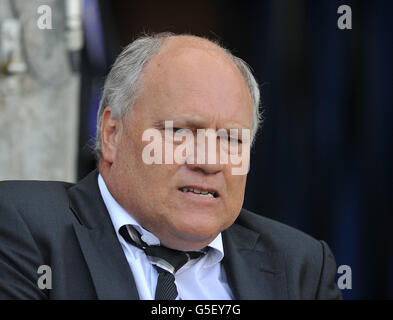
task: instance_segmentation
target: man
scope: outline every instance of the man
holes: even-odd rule
[[[258,86],[246,64],[213,42],[194,36],[161,34],[137,39],[120,54],[107,78],[98,115],[97,140],[98,171],[93,172],[76,185],[56,182],[4,182],[0,184],[0,298],[55,299],[335,299],[342,297],[334,282],[336,268],[334,258],[326,243],[315,240],[299,231],[242,209],[247,171],[234,173],[239,164],[233,156],[242,155],[240,160],[248,165],[249,147],[260,123]],[[40,282],[39,266],[50,267],[50,278]],[[204,144],[205,139],[213,136],[213,144]],[[226,162],[223,155],[231,158]]]

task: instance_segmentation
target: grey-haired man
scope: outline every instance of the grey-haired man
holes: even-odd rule
[[[247,65],[217,44],[202,38],[188,35],[159,34],[140,38],[125,48],[116,61],[106,81],[98,115],[96,154],[99,168],[77,184],[54,182],[4,182],[0,184],[0,298],[65,299],[327,299],[340,299],[341,295],[334,281],[336,270],[334,258],[326,243],[314,239],[297,230],[242,209],[247,173],[235,174],[233,170],[239,164],[232,161],[234,153],[248,154],[260,122],[258,86]],[[149,162],[143,155],[149,142],[144,135],[152,129],[158,136],[154,152],[160,151],[163,161]],[[37,270],[42,264],[51,267],[51,287],[42,289],[37,284]],[[199,130],[209,130],[213,137],[213,149],[200,142]],[[167,161],[178,148],[188,143],[181,151],[177,161]],[[163,248],[173,257],[155,256]],[[174,256],[182,256],[184,261],[174,267]],[[173,125],[169,128],[165,125],[169,120]],[[190,252],[200,253],[192,258]],[[230,161],[222,161],[224,154]]]

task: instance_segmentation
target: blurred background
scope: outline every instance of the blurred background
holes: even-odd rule
[[[114,1],[96,0],[0,0],[0,179],[41,179],[78,181],[96,166],[90,146],[94,144],[96,115],[104,79],[120,49],[144,32],[160,32],[191,33],[217,40],[251,65],[261,86],[265,121],[253,150],[244,207],[255,212],[290,225],[328,243],[336,257],[337,265],[349,265],[352,270],[352,289],[342,290],[345,299],[393,299],[393,99],[393,1],[277,0],[245,1],[218,0],[180,1],[118,0]],[[352,29],[340,30],[337,25],[339,6],[344,4],[352,8]],[[40,29],[36,21],[48,11],[36,9],[44,4],[51,8],[52,28]],[[48,21],[41,21],[41,25],[48,26]]]

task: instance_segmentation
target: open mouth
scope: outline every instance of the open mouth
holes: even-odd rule
[[[216,191],[212,190],[204,190],[196,188],[190,187],[182,187],[177,190],[180,190],[182,192],[186,193],[190,192],[198,195],[203,197],[210,198],[216,198],[218,197],[218,193]]]

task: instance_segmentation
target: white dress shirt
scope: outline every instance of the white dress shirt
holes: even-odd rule
[[[224,256],[221,232],[209,245],[210,249],[206,255],[198,259],[191,260],[176,272],[175,276],[175,280],[180,298],[184,300],[229,300],[234,298],[227,282],[225,272],[221,262]],[[117,235],[134,277],[139,296],[141,300],[154,300],[156,285],[157,285],[158,273],[155,268],[148,260],[143,250],[136,247],[126,242],[119,233],[119,229],[124,225],[131,224],[142,234],[141,239],[150,245],[160,245],[159,239],[154,235],[140,226],[136,220],[117,203],[110,193],[100,173],[98,179],[98,183],[101,194],[108,211]]]

